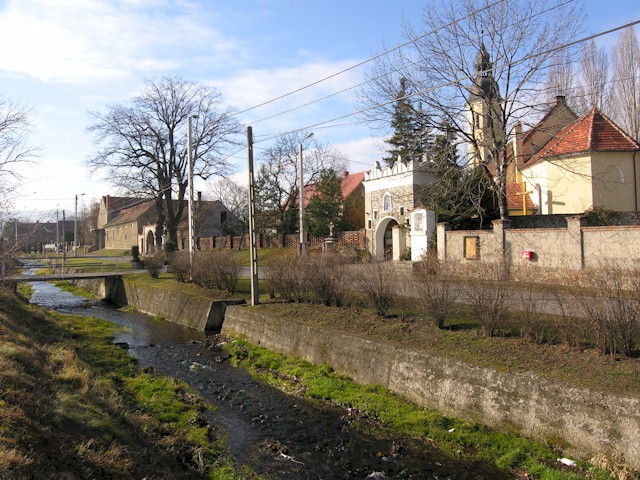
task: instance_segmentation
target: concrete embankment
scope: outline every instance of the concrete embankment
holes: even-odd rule
[[[95,294],[100,298],[112,301],[119,306],[133,305],[137,311],[154,316],[159,316],[168,321],[201,331],[210,330],[219,330],[222,324],[227,306],[241,304],[245,300],[230,299],[216,300],[183,292],[168,291],[134,283],[123,277],[115,278],[77,280],[76,284]]]
[[[399,348],[346,333],[297,323],[289,319],[269,317],[256,310],[240,306],[227,308],[221,333],[235,337],[240,337],[268,349],[304,359],[315,364],[328,364],[337,372],[346,375],[360,383],[381,385],[419,405],[437,410],[449,415],[478,421],[493,427],[554,443],[566,443],[565,452],[586,457],[600,453],[608,454],[621,453],[629,465],[640,469],[640,399],[612,395],[569,386],[549,381],[531,373],[507,373],[470,365],[449,358],[439,357],[423,352]]]

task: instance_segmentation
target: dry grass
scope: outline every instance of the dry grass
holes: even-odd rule
[[[207,440],[209,426],[183,430],[158,418],[152,410],[155,400],[142,394],[143,404],[126,389],[127,382],[137,382],[138,388],[143,389],[146,382],[151,381],[162,387],[154,390],[164,395],[162,407],[175,404],[177,408],[199,415],[200,404],[184,401],[184,386],[178,386],[160,377],[139,371],[123,351],[110,343],[112,328],[105,322],[65,316],[50,317],[47,313],[25,304],[6,292],[0,291],[0,479],[162,478],[189,479],[207,478],[214,470],[212,460],[226,462],[219,454],[220,446]],[[192,435],[203,439],[204,443],[191,442]],[[219,478],[242,478],[239,474]]]

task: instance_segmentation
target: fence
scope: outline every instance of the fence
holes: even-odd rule
[[[199,238],[199,245],[201,249],[229,249],[233,248],[238,249],[249,249],[249,235],[242,236],[227,236],[204,238]],[[257,248],[296,248],[299,243],[299,234],[278,234],[272,235],[258,234],[256,237]],[[339,247],[351,247],[361,249],[365,248],[365,230],[358,230],[358,231],[336,232],[336,242]],[[321,249],[326,237],[307,235],[307,244],[310,249]]]
[[[640,225],[588,226],[585,217],[575,216],[565,218],[566,227],[534,228],[513,228],[509,220],[494,220],[492,230],[453,231],[447,223],[437,224],[437,239],[438,259],[447,262],[494,262],[504,259],[511,265],[526,265],[535,268],[552,268],[578,270],[614,263],[621,266],[636,265],[640,260]]]

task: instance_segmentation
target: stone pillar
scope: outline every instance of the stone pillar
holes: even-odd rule
[[[586,220],[580,216],[573,216],[571,217],[566,217],[568,238],[566,244],[566,248],[568,252],[567,263],[567,268],[578,270],[582,270],[584,267],[584,249],[583,232],[582,228],[586,225]]]
[[[400,225],[396,225],[392,227],[393,256],[393,260],[398,261],[404,259],[406,251],[406,232],[404,227]]]
[[[446,232],[451,230],[451,225],[445,222],[443,223],[438,223],[436,227],[437,231],[437,247],[438,261],[441,263],[445,263],[447,259],[447,243]]]

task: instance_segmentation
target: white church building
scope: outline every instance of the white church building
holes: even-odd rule
[[[435,213],[421,208],[420,199],[421,189],[435,182],[435,177],[428,161],[411,160],[405,163],[399,158],[392,167],[381,168],[379,164],[373,169],[365,173],[363,184],[365,191],[365,224],[367,248],[376,259],[409,260],[418,261],[427,250],[429,239],[434,236],[436,229]]]

